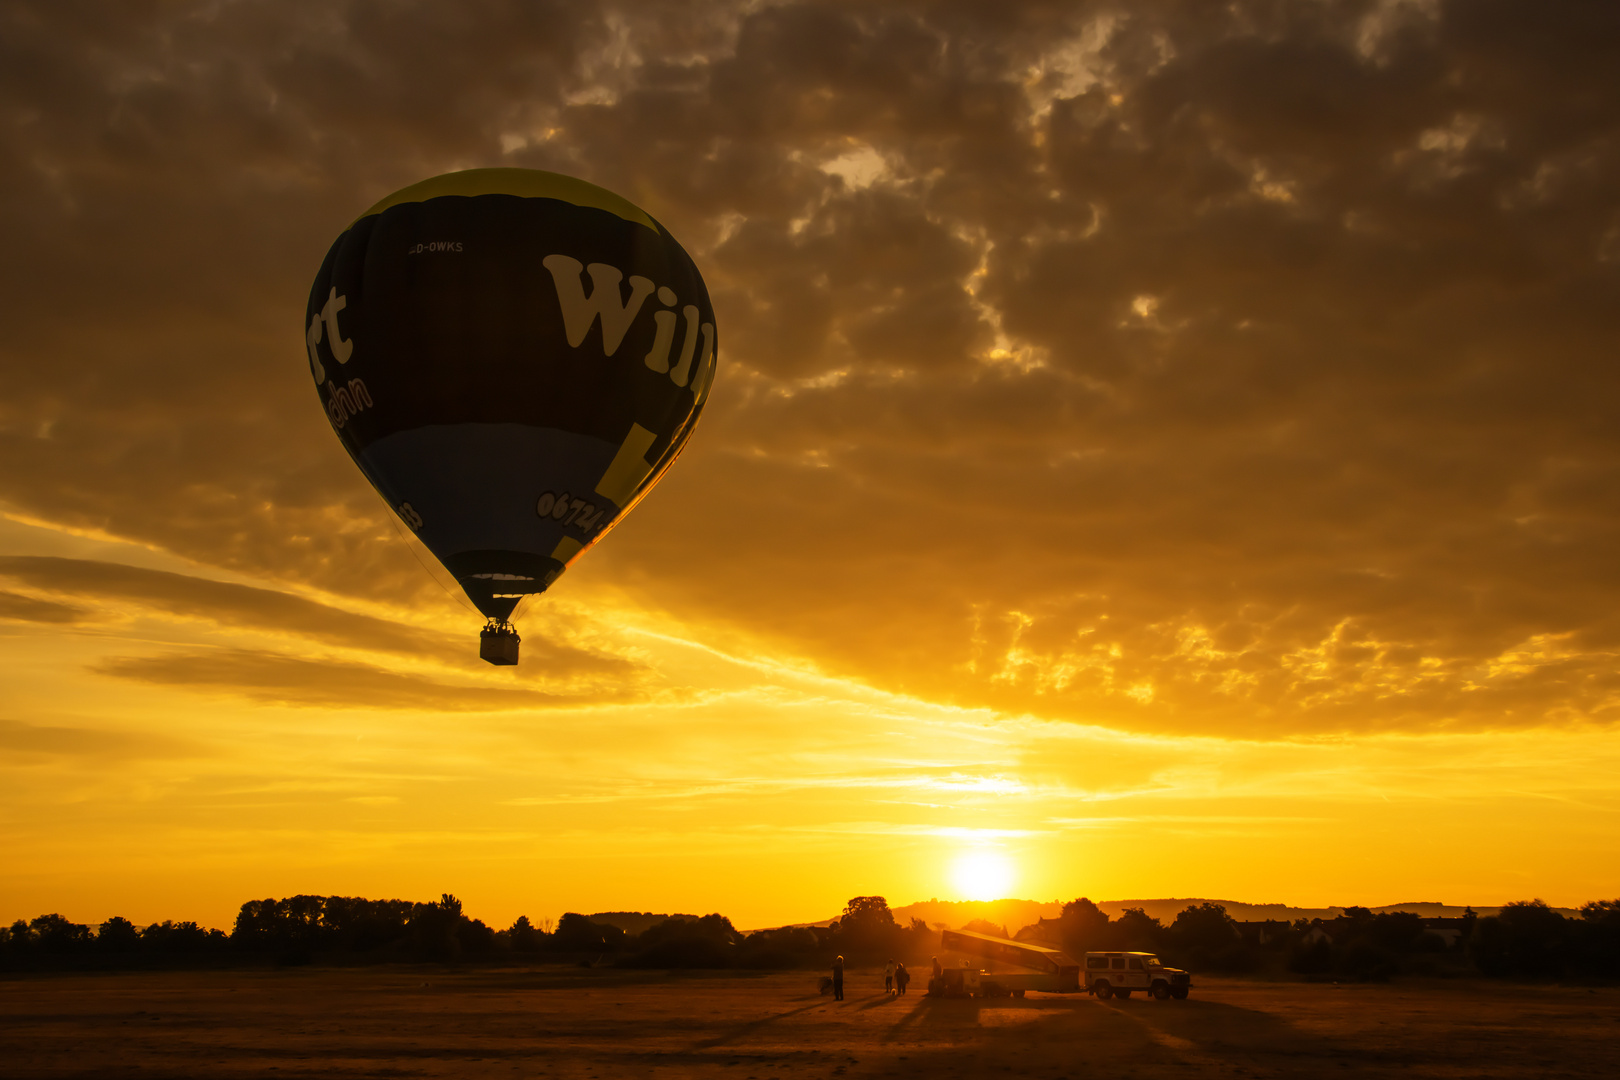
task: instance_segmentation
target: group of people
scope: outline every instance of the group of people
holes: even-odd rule
[[[885,967],[884,978],[884,992],[900,996],[905,995],[910,979],[910,974],[903,963],[890,959]],[[840,1001],[844,999],[844,959],[841,955],[835,958],[832,971],[831,987],[834,998]],[[827,987],[824,981],[823,993]]]

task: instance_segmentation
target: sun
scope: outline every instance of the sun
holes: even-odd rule
[[[952,866],[952,881],[959,895],[970,900],[992,900],[1004,898],[1009,894],[1013,876],[1012,864],[1004,854],[991,851],[971,851],[958,856]]]

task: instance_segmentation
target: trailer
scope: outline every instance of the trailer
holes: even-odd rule
[[[963,930],[946,930],[942,932],[941,950],[981,958],[992,964],[984,970],[948,968],[943,978],[930,981],[930,992],[951,996],[1003,997],[1008,996],[1022,997],[1030,990],[1051,993],[1073,993],[1081,991],[1080,964],[1059,950]],[[1002,965],[1022,969],[1017,971],[991,970]],[[951,978],[959,969],[973,974]]]

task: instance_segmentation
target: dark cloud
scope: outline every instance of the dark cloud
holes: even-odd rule
[[[1615,427],[1620,269],[1620,18],[1612,4],[1446,3],[914,5],[439,5],[400,3],[169,5],[10,4],[0,15],[0,222],[11,239],[4,284],[16,315],[1,350],[0,497],[41,517],[104,528],[219,565],[374,599],[434,592],[331,437],[306,383],[296,326],[307,282],[335,233],[379,194],[430,173],[469,165],[522,164],[582,174],[641,201],[693,249],[712,287],[726,347],[709,414],[681,466],[573,576],[612,580],[692,622],[748,630],[833,670],[951,700],[1132,727],[1260,734],[1607,719],[1614,695],[1620,456]],[[434,648],[404,629],[229,594],[267,625],[402,653]]]
[[[367,665],[308,659],[253,650],[224,650],[205,652],[179,652],[150,657],[117,657],[97,664],[92,670],[113,677],[204,692],[223,692],[277,704],[320,707],[468,712],[547,708],[569,705],[596,704],[615,697],[593,694],[587,699],[531,690],[454,685],[418,675],[400,674]]]
[[[209,751],[193,742],[146,733],[134,733],[83,727],[39,725],[9,720],[0,720],[0,754],[25,762],[58,759],[119,762],[140,759],[166,759],[205,756]]]
[[[68,624],[80,621],[88,616],[89,612],[83,608],[0,590],[0,618],[42,623]]]
[[[153,610],[210,621],[226,627],[292,634],[314,641],[351,648],[444,660],[467,660],[472,654],[469,637],[456,638],[348,611],[279,591],[102,561],[34,556],[0,556],[0,575],[38,588],[81,598],[82,603],[129,599]],[[524,655],[553,677],[576,675],[632,675],[637,666],[623,659],[571,647],[530,631],[523,642]],[[84,615],[83,609],[0,592],[0,615],[44,621],[64,621]]]

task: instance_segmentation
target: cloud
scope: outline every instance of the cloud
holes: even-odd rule
[[[124,762],[142,759],[167,759],[206,756],[210,752],[195,742],[144,732],[131,732],[84,727],[40,725],[11,720],[0,720],[0,753],[25,762],[42,758],[65,758],[91,761]]]
[[[94,665],[92,670],[111,677],[202,692],[223,692],[271,703],[315,707],[460,712],[481,712],[600,704],[613,698],[593,694],[588,698],[559,695],[534,690],[450,684],[418,675],[397,673],[368,665],[319,660],[251,650],[225,650],[212,652],[175,652],[151,657],[114,657]]]
[[[695,252],[713,291],[724,345],[711,408],[689,451],[656,494],[555,589],[613,587],[705,634],[735,634],[872,684],[950,702],[1130,729],[1253,735],[1606,722],[1614,715],[1620,457],[1613,422],[1620,255],[1620,103],[1609,90],[1620,37],[1612,4],[1181,5],[617,5],[611,13],[489,1],[461,6],[356,3],[163,6],[89,17],[75,5],[16,6],[3,16],[0,100],[17,120],[0,139],[0,219],[12,255],[0,273],[11,304],[0,420],[0,498],[46,520],[91,525],[211,564],[371,601],[426,604],[435,593],[321,419],[301,361],[296,326],[308,280],[335,234],[378,195],[437,171],[492,163],[554,168],[598,181],[643,203]],[[407,656],[438,650],[427,634],[234,588],[55,568],[176,611],[230,610],[260,627]]]
[[[43,590],[75,596],[86,602],[132,601],[149,609],[188,618],[205,619],[232,629],[252,629],[287,634],[331,645],[407,656],[457,660],[470,655],[466,641],[405,624],[353,612],[280,591],[103,561],[40,556],[0,556],[0,575]],[[533,632],[524,636],[524,656],[533,663],[543,664],[552,677],[612,674],[627,678],[638,666],[631,661],[570,646]],[[84,616],[85,609],[19,596],[0,594],[0,615],[44,621],[63,621]]]
[[[70,624],[84,619],[89,613],[83,608],[4,591],[0,591],[0,618],[39,623]]]

